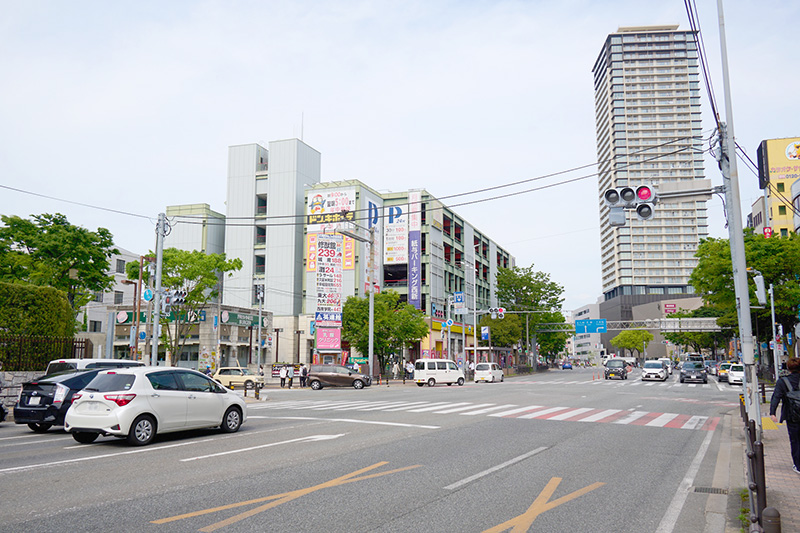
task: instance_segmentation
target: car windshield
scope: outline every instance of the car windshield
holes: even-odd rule
[[[476,365],[476,370],[479,371],[486,371],[490,370],[490,366],[487,364],[483,363]]]
[[[720,370],[726,370],[730,368],[731,364],[729,363],[724,363],[720,365]]]
[[[129,390],[133,384],[136,376],[129,374],[119,374],[111,372],[113,373],[102,373],[97,375],[85,388],[85,390],[90,391],[104,392]]]
[[[612,360],[607,363],[607,367],[612,368],[622,368],[624,365],[624,361],[618,360]]]
[[[744,370],[742,365],[731,365],[729,369],[729,371],[736,372],[743,372]]]
[[[663,367],[662,363],[658,361],[648,361],[644,363],[644,368],[649,369],[659,369]]]
[[[697,369],[699,369],[703,368],[703,364],[699,362],[692,361],[688,361],[684,363],[682,368],[688,370]]]
[[[243,368],[241,371],[243,375],[255,375],[253,372],[248,369]]]

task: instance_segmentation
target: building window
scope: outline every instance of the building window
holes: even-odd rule
[[[123,303],[123,292],[121,291],[115,291],[114,294],[114,303],[115,305],[119,305]]]
[[[778,206],[778,214],[782,216],[785,216],[787,212],[786,206],[780,205],[782,206]]]
[[[98,303],[102,303],[103,301],[103,292],[95,292],[94,298],[93,301]]]
[[[777,183],[777,192],[785,192],[785,184],[783,183]]]
[[[90,320],[89,323],[89,332],[96,333],[100,333],[102,329],[102,322],[100,321]]]
[[[781,237],[788,237],[788,229],[784,228],[780,229]]]
[[[124,259],[117,259],[116,262],[116,272],[119,273],[125,273],[125,267],[126,263]]]

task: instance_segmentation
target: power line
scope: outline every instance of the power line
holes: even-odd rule
[[[695,0],[684,0],[690,27],[698,48],[698,56],[710,103],[714,120],[718,129],[720,126],[720,118],[717,109],[716,101],[709,73],[707,56],[706,55],[703,37],[700,28],[699,18],[697,11]]]
[[[119,210],[98,206],[51,196],[35,192],[20,189],[0,184],[0,188],[9,190],[21,193],[48,199],[72,204],[94,209],[135,217],[147,219],[152,221],[154,217]]]

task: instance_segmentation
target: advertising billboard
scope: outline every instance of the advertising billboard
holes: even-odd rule
[[[317,325],[340,326],[342,319],[342,259],[343,237],[339,235],[319,234],[317,238],[317,266],[316,285],[317,289],[316,318]]]
[[[384,230],[384,264],[388,265],[397,264],[406,264],[408,261],[408,217],[406,211],[408,206],[404,205],[397,205],[393,206],[385,207]]]
[[[782,138],[762,141],[757,151],[760,188],[766,189],[770,183],[779,180],[795,180],[800,178],[800,138]]]
[[[421,232],[422,227],[421,218],[421,191],[409,191],[408,198],[408,298],[408,302],[419,310],[421,306]]]

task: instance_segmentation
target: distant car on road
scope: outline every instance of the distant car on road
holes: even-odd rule
[[[686,381],[702,381],[703,383],[707,383],[707,372],[704,363],[701,361],[685,361],[681,367],[680,376],[680,382],[683,383]]]
[[[355,370],[342,365],[334,365],[311,365],[308,377],[309,386],[315,391],[327,386],[337,386],[352,387],[356,389],[362,389],[371,385],[371,379],[370,377]]]
[[[627,366],[626,361],[620,358],[612,358],[607,361],[604,375],[605,379],[609,379],[617,377],[623,380],[627,379],[628,373],[626,367]]]
[[[246,368],[236,367],[221,367],[214,373],[213,378],[224,386],[231,389],[232,384],[234,388],[254,389],[256,383],[264,386],[264,377],[257,374]]]
[[[668,358],[660,358],[657,360],[664,362],[666,365],[667,370],[670,376],[671,375],[673,374],[673,366],[672,361]]]
[[[102,359],[85,358],[81,359],[57,359],[49,362],[44,375],[49,375],[65,371],[76,370],[91,368],[101,368],[105,369],[112,368],[135,367],[145,366],[143,362],[126,359]]]
[[[719,364],[717,375],[718,381],[728,381],[728,372],[730,367],[733,363],[729,361],[724,361]]]
[[[665,363],[659,360],[649,360],[644,363],[642,371],[642,381],[650,379],[654,380],[667,381],[668,373]]]
[[[732,384],[742,384],[744,379],[744,366],[741,364],[731,364],[728,370],[728,374],[727,379],[728,383]]]
[[[572,370],[573,368],[572,363],[568,361],[564,361],[562,364],[562,370],[565,369],[567,369]]]
[[[14,420],[16,424],[27,424],[30,429],[38,433],[46,432],[53,426],[62,426],[67,412],[72,403],[73,395],[82,389],[103,369],[99,368],[80,370],[69,370],[41,377],[22,384],[18,400],[14,408]]]
[[[235,433],[246,419],[246,406],[242,397],[223,388],[220,384],[209,377],[191,369],[155,367],[141,367],[100,371],[83,390],[73,396],[73,403],[65,418],[65,428],[78,443],[89,444],[102,435],[126,438],[131,445],[147,445],[157,434],[194,429],[219,427],[222,432]]]
[[[504,382],[504,374],[502,368],[496,363],[487,363],[478,363],[475,367],[475,371],[474,382]]]

